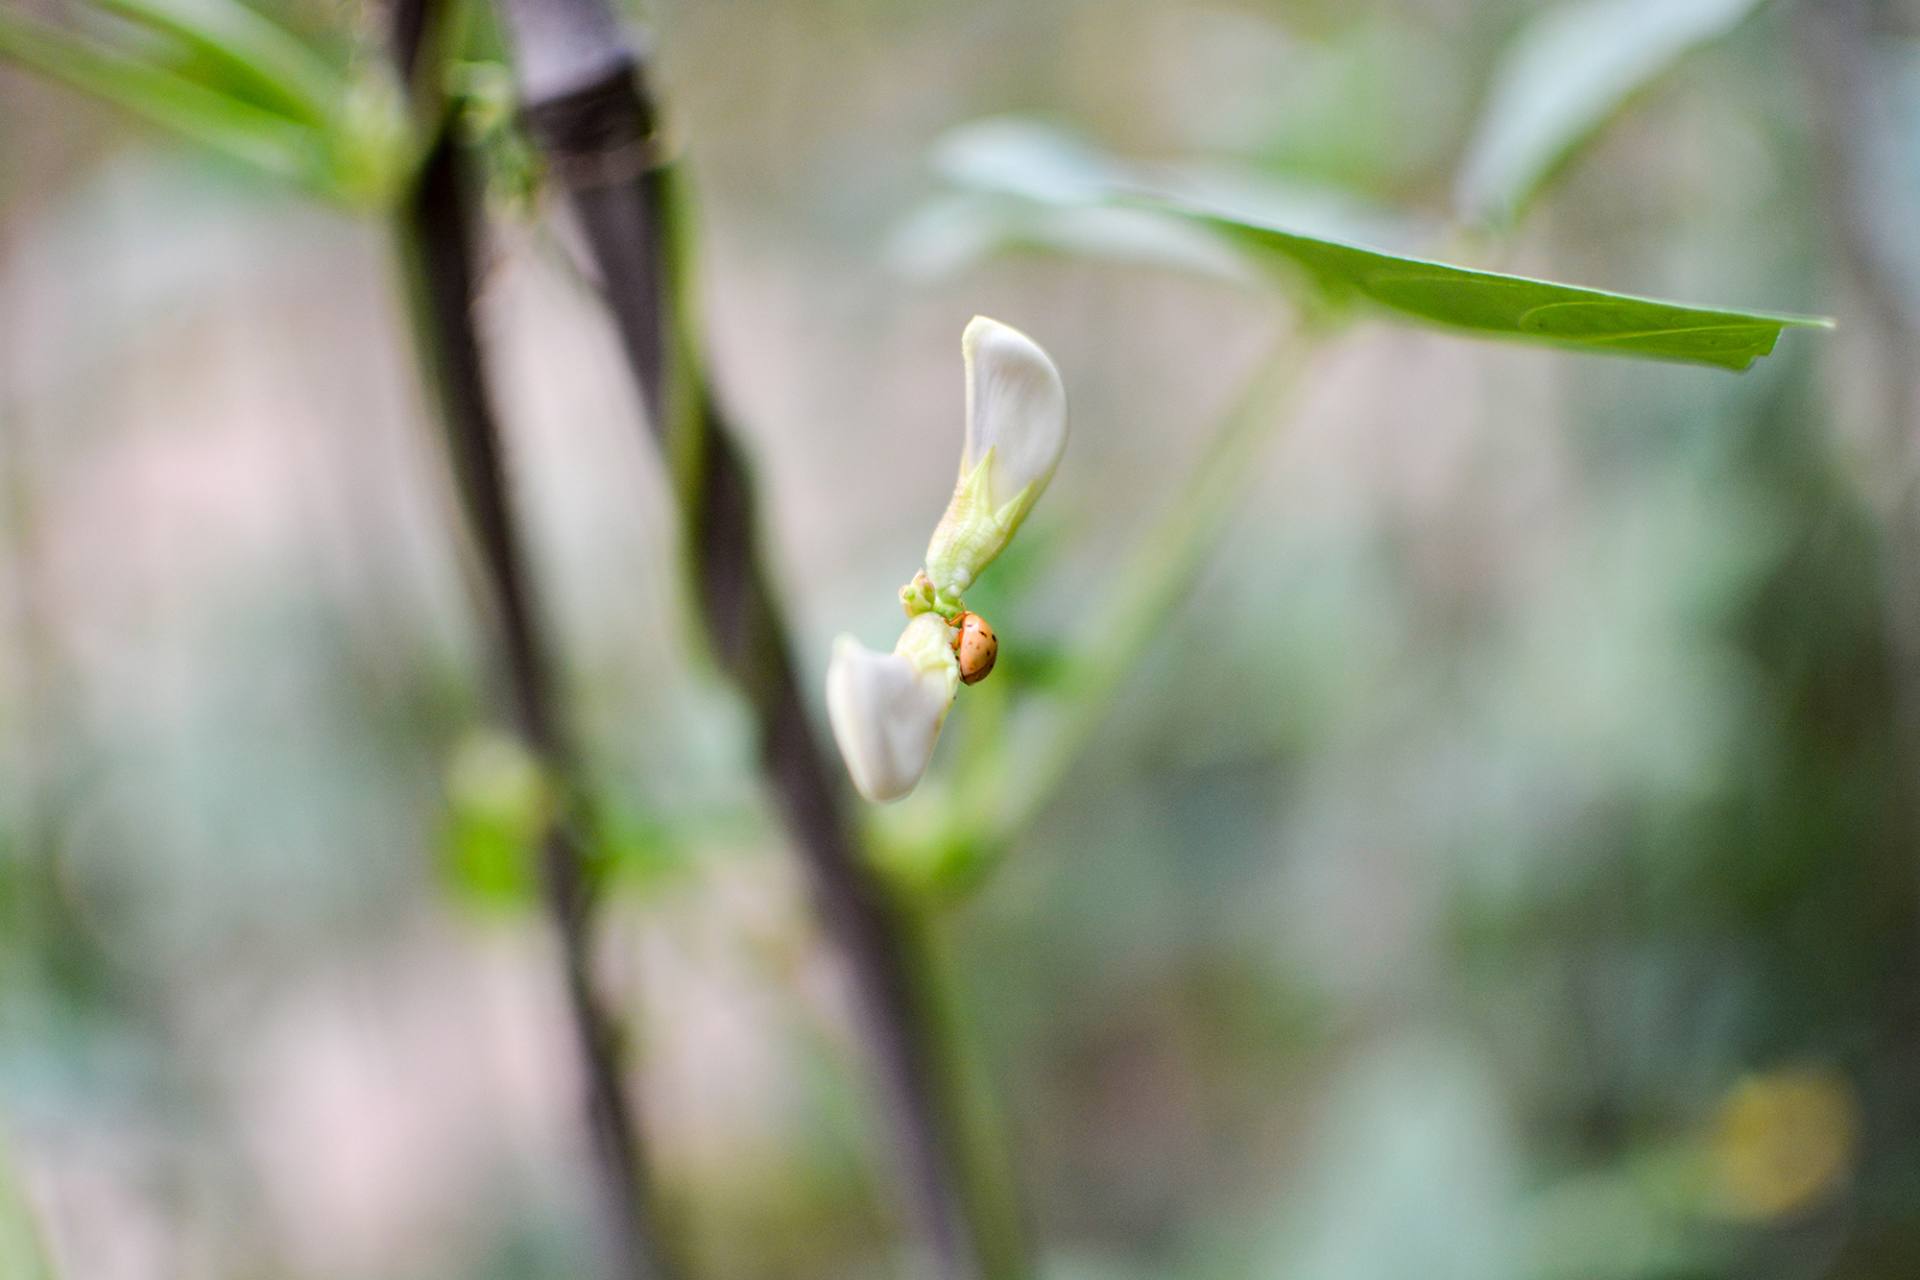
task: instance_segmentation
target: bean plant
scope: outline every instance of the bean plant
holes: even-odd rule
[[[458,503],[449,531],[477,565],[476,622],[489,641],[498,718],[528,762],[539,819],[528,848],[560,948],[599,1202],[600,1256],[610,1277],[691,1276],[649,1168],[649,1148],[631,1097],[620,1015],[594,973],[593,946],[609,859],[602,820],[554,674],[554,640],[520,508],[506,482],[498,418],[472,316],[484,224],[509,204],[572,221],[583,270],[595,279],[673,485],[684,566],[707,650],[752,717],[764,781],[855,994],[855,1017],[898,1162],[914,1272],[951,1280],[1015,1280],[1035,1274],[1010,1144],[996,1129],[943,983],[942,922],[1033,824],[1195,575],[1327,350],[1363,323],[1415,324],[1455,335],[1738,373],[1771,354],[1786,333],[1827,327],[1817,318],[1668,301],[1456,264],[1491,260],[1540,190],[1646,84],[1756,10],[1755,0],[1581,0],[1549,8],[1512,48],[1461,176],[1454,224],[1386,246],[1345,225],[1205,181],[1191,165],[1143,163],[1104,153],[1061,126],[1026,119],[956,122],[939,155],[944,188],[901,234],[948,259],[1031,246],[1096,256],[1123,252],[1247,282],[1273,295],[1292,323],[1106,581],[1086,587],[1067,667],[1017,720],[993,709],[987,747],[938,765],[933,748],[948,715],[970,715],[966,687],[990,678],[998,646],[1023,643],[968,607],[965,596],[1015,536],[1057,469],[1075,466],[1067,428],[1075,376],[1015,323],[976,317],[960,331],[967,396],[965,428],[924,447],[960,458],[954,493],[923,554],[901,547],[903,630],[889,650],[844,635],[818,670],[760,550],[768,530],[748,457],[710,368],[698,313],[697,208],[653,83],[647,47],[604,0],[393,0],[383,31],[354,31],[339,47],[316,48],[244,0],[80,0],[60,24],[0,7],[0,55],[121,108],[241,167],[392,228],[396,277],[416,323],[418,364]]]

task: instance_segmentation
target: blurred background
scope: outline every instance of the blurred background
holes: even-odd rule
[[[702,200],[708,334],[764,485],[771,546],[810,671],[841,629],[880,645],[949,486],[963,422],[958,333],[976,311],[1036,334],[1064,370],[1077,432],[1052,491],[983,592],[1011,693],[1065,662],[1131,544],[1292,322],[1284,294],[1136,256],[961,252],[937,161],[969,120],[1032,116],[1129,158],[1184,161],[1385,211],[1449,258],[1658,296],[1837,316],[1743,376],[1542,351],[1374,323],[1324,348],[1220,544],[1033,825],[946,925],[969,1037],[995,1092],[1049,1279],[1590,1280],[1920,1276],[1920,571],[1912,535],[1920,290],[1896,253],[1920,196],[1920,13],[1896,4],[1763,3],[1638,91],[1505,237],[1446,229],[1500,62],[1545,0],[669,0],[650,12],[663,90]],[[0,62],[0,1276],[71,1280],[551,1278],[582,1274],[590,1208],[555,954],[526,863],[526,762],[499,736],[384,224],[323,208]],[[565,234],[502,202],[481,315],[572,705],[620,852],[603,949],[666,1199],[700,1277],[746,1279],[900,1275],[894,1176],[844,989],[758,783],[748,717],[692,642],[666,486],[601,308],[566,268]],[[376,57],[379,14],[330,0],[274,0],[265,11],[342,56]],[[964,698],[933,774],[967,746]]]

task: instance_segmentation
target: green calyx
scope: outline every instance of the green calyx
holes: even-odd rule
[[[1037,497],[1036,487],[1030,484],[1005,504],[997,504],[990,489],[994,449],[990,447],[970,471],[962,476],[931,539],[926,556],[924,576],[928,582],[926,609],[951,617],[943,606],[951,604],[958,612],[961,594],[1006,546]],[[901,593],[911,613],[916,611],[908,596],[911,587]]]
[[[910,583],[900,589],[899,596],[907,616],[911,618],[924,614],[937,615],[951,625],[965,609],[964,601],[957,595],[941,591],[935,587],[926,572],[918,572]]]

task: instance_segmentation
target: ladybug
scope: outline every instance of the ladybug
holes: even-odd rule
[[[980,615],[964,610],[954,619],[955,635],[953,646],[957,655],[961,680],[969,686],[985,679],[991,673],[997,657],[998,641],[992,628]]]

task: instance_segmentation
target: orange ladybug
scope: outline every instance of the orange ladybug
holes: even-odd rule
[[[984,679],[991,673],[997,657],[998,641],[992,628],[980,615],[964,610],[954,621],[956,631],[954,646],[963,683],[973,685]]]

